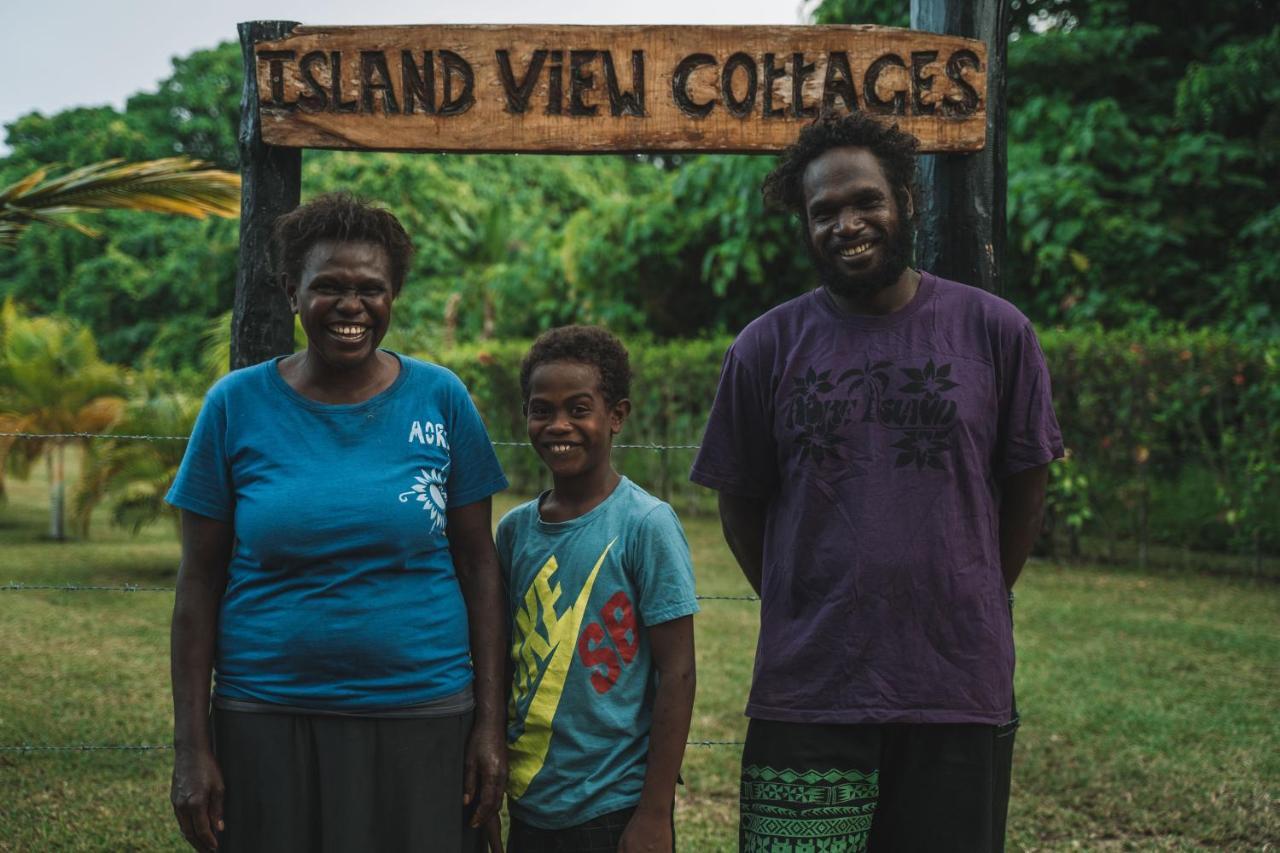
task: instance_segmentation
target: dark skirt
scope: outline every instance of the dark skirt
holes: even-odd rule
[[[470,853],[482,849],[482,834],[466,825],[471,813],[462,804],[465,749],[473,718],[472,712],[446,717],[399,719],[243,712],[218,709],[213,710],[215,750],[225,782],[225,831],[219,835],[219,853],[335,853],[420,851]]]

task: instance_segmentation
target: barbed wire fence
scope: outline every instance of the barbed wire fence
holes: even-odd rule
[[[110,753],[117,752],[151,754],[172,752],[172,744],[36,744],[0,744],[0,754],[50,755],[80,753]],[[173,593],[176,588],[168,586],[147,586],[126,583],[115,585],[91,585],[71,583],[30,583],[10,581],[0,585],[0,593],[33,592],[72,592]],[[123,441],[189,441],[188,435],[121,434],[84,432],[44,433],[0,431],[0,439],[39,440],[93,439]],[[663,452],[674,450],[697,450],[701,446],[696,444],[665,445],[649,443],[645,444],[614,444],[615,449],[640,450]],[[727,747],[742,747],[743,740],[689,740],[686,745],[700,748]],[[700,601],[760,601],[757,595],[731,595],[697,594],[696,599]],[[529,447],[528,442],[496,440],[490,442],[494,447]]]

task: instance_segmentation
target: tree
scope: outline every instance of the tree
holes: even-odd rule
[[[163,501],[176,476],[186,449],[186,442],[171,440],[120,440],[104,439],[88,444],[84,455],[80,477],[71,495],[72,519],[78,535],[87,539],[92,512],[104,500],[111,499],[111,518],[113,523],[137,533],[142,527],[167,514],[180,534],[177,512]],[[116,430],[124,434],[159,436],[184,436],[189,434],[201,407],[201,398],[182,391],[163,388],[164,380],[153,377],[138,384],[147,386],[135,388]]]
[[[125,410],[125,382],[122,370],[101,360],[91,332],[59,317],[25,317],[10,300],[3,307],[3,336],[0,340],[0,432],[33,433],[54,437],[24,440],[10,445],[8,457],[16,450],[25,464],[44,454],[49,469],[50,489],[50,538],[65,540],[65,448],[86,442],[74,433],[100,433],[115,425]]]
[[[119,160],[109,160],[81,167],[51,179],[48,167],[41,167],[0,191],[0,247],[12,247],[31,225],[40,224],[72,228],[88,236],[98,236],[98,232],[64,216],[72,213],[112,209],[143,211],[183,215],[201,219],[208,215],[235,217],[239,211],[239,176],[222,170],[205,169],[203,163],[183,158],[168,158],[137,163],[124,163]]]
[[[1220,325],[1275,335],[1280,262],[1272,249],[1280,229],[1280,5],[1259,0],[1227,0],[1211,4],[1181,0],[1012,0],[1008,61],[1009,205],[1006,294],[1039,323],[1099,322],[1106,326],[1174,320],[1194,325]],[[820,23],[902,23],[908,1],[825,0],[813,13]]]

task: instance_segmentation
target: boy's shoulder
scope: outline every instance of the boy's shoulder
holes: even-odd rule
[[[630,479],[624,476],[617,488],[625,491],[619,496],[624,499],[618,503],[625,505],[621,508],[625,511],[629,517],[641,523],[656,511],[664,509],[674,516],[674,511],[668,503],[653,495]]]
[[[614,517],[623,519],[619,525],[630,532],[629,540],[641,542],[667,538],[677,532],[683,537],[683,529],[674,509],[670,504],[651,494],[643,488],[624,477],[618,488],[627,490],[616,504]]]
[[[509,534],[518,529],[534,524],[538,519],[538,506],[541,496],[538,496],[514,507],[505,513],[498,522],[498,530],[499,534],[505,533]]]

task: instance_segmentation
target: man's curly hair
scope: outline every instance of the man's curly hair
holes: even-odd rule
[[[523,403],[528,404],[531,376],[535,368],[546,363],[558,361],[574,362],[594,366],[600,375],[600,389],[607,405],[612,406],[621,400],[629,398],[632,374],[627,350],[618,338],[599,326],[569,325],[549,330],[538,337],[521,363],[520,384]]]
[[[906,219],[908,194],[913,193],[918,145],[915,137],[898,129],[897,125],[886,125],[862,112],[855,112],[842,116],[832,112],[825,112],[802,130],[796,142],[783,151],[775,168],[764,180],[762,193],[767,206],[796,214],[803,225],[807,223],[803,182],[804,173],[811,162],[831,149],[845,147],[866,148],[877,158],[893,191],[899,214]]]
[[[276,219],[273,225],[272,248],[275,272],[299,281],[308,251],[321,241],[356,241],[373,243],[383,247],[388,255],[393,292],[398,294],[404,281],[413,251],[412,242],[396,217],[387,210],[347,192],[336,192],[321,195]]]

